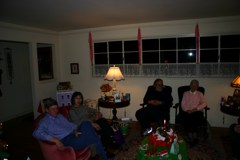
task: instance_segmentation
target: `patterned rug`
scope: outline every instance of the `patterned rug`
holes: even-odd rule
[[[200,140],[198,144],[192,148],[188,147],[188,152],[189,160],[224,160],[228,159],[226,156],[224,148],[221,139],[213,139],[209,140]],[[115,152],[116,154],[116,158],[115,156],[114,160],[136,160],[136,155],[139,148],[140,144],[142,140],[141,136],[139,134],[135,134],[135,135],[131,137],[127,137],[126,143],[123,148]]]

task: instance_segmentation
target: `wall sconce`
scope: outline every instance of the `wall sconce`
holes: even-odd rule
[[[112,67],[110,67],[105,77],[105,80],[113,81],[113,91],[116,91],[116,81],[124,80],[124,78],[119,67],[115,67],[115,65]]]

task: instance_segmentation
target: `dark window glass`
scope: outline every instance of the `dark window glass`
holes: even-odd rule
[[[211,37],[200,37],[200,48],[203,49],[218,48],[218,37],[217,36],[213,36]]]
[[[200,53],[200,62],[202,63],[207,62],[205,63],[214,62],[218,62],[218,50],[201,50]]]
[[[132,41],[124,41],[124,51],[138,51],[138,41],[136,40]]]
[[[194,37],[181,37],[183,38],[178,38],[178,49],[195,49],[196,47],[196,38]]]
[[[240,50],[238,49],[221,49],[221,53],[220,60],[222,62],[240,62],[239,57],[240,59],[239,54],[240,56]]]
[[[109,52],[122,52],[122,41],[111,41],[113,42],[109,42]]]
[[[101,42],[99,43],[94,43],[94,53],[107,52],[107,42]]]
[[[123,64],[122,53],[112,53],[110,54],[109,55],[109,64]]]
[[[107,53],[105,54],[95,54],[95,64],[108,64]]]
[[[194,51],[179,51],[178,54],[178,62],[181,63],[196,63],[196,52]]]
[[[219,44],[221,44],[221,48],[240,48],[240,35],[225,35],[220,37],[222,38],[220,39],[221,43]]]
[[[129,52],[131,53],[127,53],[123,54],[125,55],[125,64],[138,64],[139,62],[139,57],[138,52]]]
[[[143,53],[142,60],[143,58],[143,63],[159,63],[159,52],[143,52],[142,55]]]
[[[161,58],[161,63],[176,63],[176,51],[162,51],[160,52]]]
[[[165,39],[160,39],[160,50],[176,50],[176,38],[163,38]]]
[[[159,50],[159,39],[145,39],[143,40],[142,41],[142,50],[144,51],[155,50]]]

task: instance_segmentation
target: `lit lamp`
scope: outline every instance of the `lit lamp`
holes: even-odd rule
[[[239,75],[233,79],[231,83],[231,86],[236,88],[240,88],[240,75]]]
[[[116,81],[119,81],[124,79],[124,78],[119,67],[115,67],[115,65],[112,67],[110,67],[105,77],[105,79],[110,80],[108,81],[113,81],[113,91],[117,90],[116,89]]]

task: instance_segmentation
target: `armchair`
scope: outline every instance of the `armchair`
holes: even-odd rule
[[[178,89],[178,94],[179,102],[174,105],[173,108],[175,108],[175,130],[179,131],[182,130],[182,125],[181,127],[182,119],[182,114],[181,114],[183,111],[181,107],[181,103],[183,96],[183,95],[185,91],[189,91],[190,90],[190,86],[188,85],[184,86],[180,86]],[[203,130],[204,137],[208,137],[209,131],[209,124],[207,120],[207,111],[211,109],[207,106],[206,108],[205,106],[204,113],[204,122],[202,122],[202,124],[200,128],[204,129]],[[204,95],[205,91],[205,88],[200,86],[198,87],[198,91],[202,92]]]
[[[55,143],[53,142],[38,140],[43,156],[45,159],[46,160],[88,160],[91,156],[91,149],[89,148],[84,148],[79,150],[75,150],[71,147],[64,147],[63,150],[61,150],[57,147]],[[33,127],[36,128],[38,124],[45,115],[45,114],[42,109],[42,107],[40,104],[38,110],[41,114],[34,120]],[[59,111],[62,115],[66,117],[68,116],[69,106],[59,107]]]

